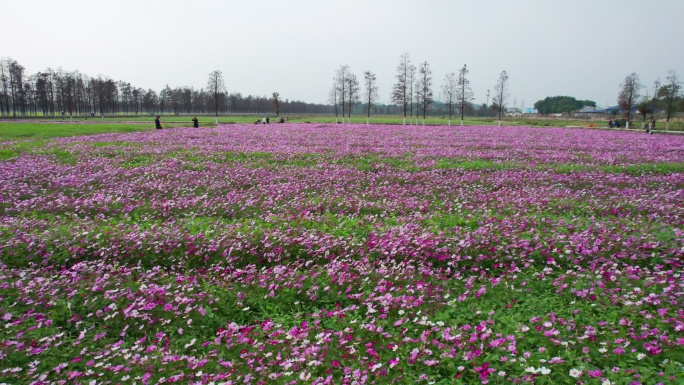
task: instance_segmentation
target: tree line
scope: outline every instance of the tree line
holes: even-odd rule
[[[669,129],[669,124],[673,114],[680,110],[684,109],[684,98],[681,94],[682,87],[679,76],[674,69],[667,72],[665,83],[661,83],[660,79],[655,80],[651,89],[641,83],[639,76],[635,73],[628,75],[620,86],[620,90],[618,96],[618,105],[626,116],[627,125],[628,129],[631,121],[632,111],[634,110],[642,115],[642,128],[646,123],[646,119],[648,115],[652,120],[657,109],[661,109],[664,113],[666,121],[666,129]],[[641,91],[646,88],[644,95]]]
[[[76,116],[125,114],[136,115],[171,114],[206,114],[247,113],[265,114],[273,111],[273,104],[271,98],[264,96],[243,95],[239,93],[228,93],[224,88],[216,93],[210,92],[209,88],[178,87],[172,88],[167,85],[159,91],[137,87],[128,82],[114,80],[101,75],[94,77],[75,71],[48,68],[35,74],[27,74],[24,67],[13,58],[1,58],[0,63],[0,117],[57,116]],[[280,102],[280,113],[333,113],[333,106],[286,99]]]
[[[414,66],[409,53],[404,53],[400,57],[395,76],[396,81],[391,91],[392,102],[395,106],[394,110],[404,117],[403,123],[413,124],[414,118],[417,125],[421,115],[423,126],[427,115],[448,115],[448,124],[451,125],[452,116],[459,114],[462,126],[465,114],[487,116],[498,114],[499,124],[503,113],[505,113],[509,96],[507,71],[502,71],[496,83],[491,106],[488,101],[480,107],[473,104],[474,95],[468,76],[469,71],[466,64],[457,72],[453,72],[446,75],[441,86],[442,103],[435,103],[434,82],[430,65],[426,60]],[[363,85],[347,65],[341,65],[335,72],[329,94],[329,102],[334,108],[336,122],[342,116],[342,122],[349,121],[354,110],[354,106],[358,106],[361,101],[361,109],[369,121],[371,111],[377,110],[376,103],[379,91],[376,74],[368,70],[363,72]]]
[[[640,113],[642,121],[642,127],[646,125],[646,119],[653,120],[656,114],[662,114],[666,121],[666,129],[669,128],[669,122],[676,112],[684,110],[684,98],[681,93],[682,89],[680,78],[675,70],[669,70],[664,83],[659,79],[655,80],[651,88],[644,85],[636,73],[629,74],[620,85],[618,96],[618,106],[626,119],[628,128],[635,113]],[[596,102],[589,100],[579,100],[569,96],[554,96],[536,102],[534,106],[540,114],[563,113],[570,113],[578,110],[585,106],[596,107]],[[613,108],[612,113],[617,114],[618,110]]]

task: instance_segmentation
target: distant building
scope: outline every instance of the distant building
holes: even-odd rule
[[[607,108],[603,110],[603,113],[608,114],[622,114],[624,111],[618,106],[613,106]],[[638,107],[634,106],[636,107],[632,107],[630,111],[630,115],[634,115],[639,114]],[[663,112],[662,108],[654,107],[654,109],[653,113],[655,114],[659,114]]]
[[[604,113],[607,114],[620,114],[622,111],[620,107],[618,106],[612,106],[605,109],[604,108]]]
[[[576,112],[579,114],[604,114],[606,113],[606,109],[598,107],[589,106],[585,106]]]

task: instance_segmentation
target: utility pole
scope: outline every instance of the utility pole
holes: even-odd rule
[[[490,94],[490,90],[487,90],[487,99],[486,106],[488,109],[489,105],[488,102]]]

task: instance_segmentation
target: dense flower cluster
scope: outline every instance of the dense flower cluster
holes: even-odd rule
[[[632,384],[683,383],[684,374],[684,137],[566,129],[281,124],[268,126],[224,125],[214,129],[185,129],[67,138],[34,145],[18,142],[1,144],[0,150],[13,155],[0,162],[0,383],[191,383],[266,384],[475,383],[490,384],[533,383]]]

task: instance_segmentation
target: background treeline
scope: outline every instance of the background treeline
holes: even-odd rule
[[[546,97],[545,99],[538,101],[534,104],[534,108],[541,114],[564,113],[568,113],[576,111],[586,106],[596,107],[596,102],[589,100],[577,100],[576,98],[569,96],[555,96],[553,97]]]
[[[213,95],[202,88],[184,87],[171,88],[168,85],[157,93],[156,90],[139,88],[125,81],[116,81],[103,76],[92,77],[77,71],[54,70],[49,68],[34,74],[26,74],[23,66],[11,58],[2,58],[0,62],[0,116],[28,117],[27,116],[97,115],[129,114],[133,115],[174,114],[214,114],[216,109]],[[264,114],[273,112],[273,100],[266,96],[256,96],[222,92],[218,100],[218,113]],[[331,106],[284,99],[280,104],[280,113],[332,113],[335,108]]]

